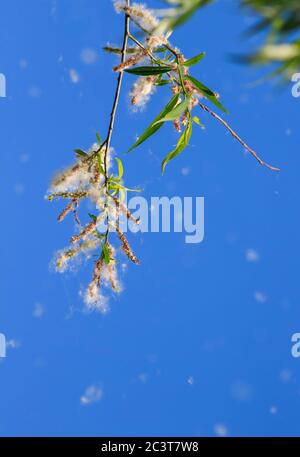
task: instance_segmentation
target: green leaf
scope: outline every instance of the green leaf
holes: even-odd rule
[[[77,156],[86,157],[88,154],[84,151],[80,149],[74,149],[74,153],[75,152]]]
[[[95,222],[97,222],[97,218],[94,214],[90,213],[88,213],[89,217]]]
[[[106,265],[108,265],[110,262],[110,256],[108,248],[106,244],[104,242],[102,245],[102,257]]]
[[[164,46],[161,46],[154,49],[155,54],[156,53],[161,53],[166,51],[168,49]]]
[[[100,136],[98,132],[96,132],[96,134],[97,140],[100,146],[102,145],[102,141]]]
[[[160,86],[167,85],[170,83],[170,80],[161,79],[163,80],[160,81],[155,83],[156,86]]]
[[[214,92],[210,90],[210,89],[195,78],[189,75],[187,75],[187,77],[200,92],[220,109],[223,111],[228,114],[229,113],[227,109],[219,102]]]
[[[155,123],[159,120],[172,110],[175,106],[176,105],[179,98],[179,94],[175,94],[170,101],[166,106],[161,112],[148,127],[138,139],[134,145],[129,149],[128,153],[130,152],[145,141],[147,139],[155,133],[162,127],[163,123],[157,124]]]
[[[202,53],[190,59],[189,59],[182,64],[183,65],[189,67],[197,64],[198,63],[205,57],[206,53],[204,52],[203,52]]]
[[[168,28],[172,30],[186,22],[197,10],[203,4],[207,3],[212,0],[197,0],[190,5],[192,6],[187,7],[183,14],[182,14],[175,18],[168,21]]]
[[[101,154],[99,154],[101,153],[97,154],[97,159],[99,172],[104,176],[105,176],[105,171],[103,167],[101,158]]]
[[[194,123],[195,123],[201,127],[204,127],[200,120],[198,116],[194,116],[192,119]]]
[[[188,107],[190,101],[190,97],[186,97],[185,100],[180,103],[176,105],[176,107],[172,110],[165,116],[154,123],[155,126],[158,122],[159,123],[167,121],[171,121],[179,118]]]
[[[186,148],[189,143],[191,137],[192,131],[192,125],[191,118],[189,118],[189,121],[185,130],[181,136],[180,137],[177,144],[176,148],[168,154],[165,158],[162,163],[162,173],[164,173],[166,165]]]
[[[123,165],[121,159],[117,158],[116,159],[118,166],[118,174],[120,179],[122,178],[124,171]]]
[[[173,70],[174,67],[168,66],[141,66],[143,67],[138,67],[130,69],[124,70],[128,73],[141,76],[159,75],[160,74],[166,73]]]
[[[133,189],[126,187],[121,184],[118,184],[118,183],[114,181],[112,184],[110,181],[109,185],[109,189],[115,191],[119,192],[121,190],[125,190],[129,192],[142,192],[142,189],[138,189],[138,188]]]
[[[122,203],[125,199],[125,193],[124,189],[119,189],[119,196],[121,202],[122,200]]]

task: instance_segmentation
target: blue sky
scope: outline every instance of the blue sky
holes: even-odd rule
[[[52,253],[65,245],[73,229],[71,220],[58,225],[55,219],[61,207],[43,199],[53,173],[72,161],[74,147],[88,148],[94,141],[96,129],[105,134],[115,86],[115,77],[111,70],[117,58],[103,54],[100,47],[107,42],[118,43],[122,34],[122,18],[115,15],[110,1],[84,0],[12,0],[2,5],[0,21],[1,71],[7,78],[7,98],[0,99],[1,127],[1,286],[0,331],[5,334],[9,344],[7,358],[0,361],[0,435],[5,436],[124,436],[133,435],[208,436],[299,435],[300,360],[291,357],[291,335],[300,330],[299,253],[299,116],[300,100],[292,97],[289,84],[285,90],[278,90],[271,83],[253,84],[264,72],[260,70],[236,65],[228,61],[228,53],[245,51],[259,41],[244,42],[240,35],[251,19],[241,15],[234,1],[221,1],[197,14],[190,22],[175,33],[173,40],[188,58],[205,50],[207,57],[194,71],[194,75],[222,94],[222,100],[230,111],[229,121],[268,161],[283,168],[279,175],[261,167],[208,115],[198,112],[207,130],[195,129],[190,148],[169,165],[164,178],[160,173],[160,161],[176,141],[176,134],[168,126],[129,156],[124,155],[131,143],[167,101],[168,92],[163,88],[143,113],[130,112],[127,94],[134,78],[126,76],[112,145],[124,160],[127,185],[143,187],[145,196],[205,196],[205,241],[198,245],[184,244],[184,234],[157,234],[130,235],[131,242],[142,261],[141,266],[129,265],[123,279],[125,290],[111,305],[111,312],[106,316],[85,313],[78,291],[91,278],[91,263],[75,274],[57,275],[49,270]],[[90,386],[92,404],[83,404]]]

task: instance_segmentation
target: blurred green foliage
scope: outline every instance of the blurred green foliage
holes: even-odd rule
[[[242,59],[249,63],[266,65],[274,63],[276,67],[272,74],[288,78],[300,68],[300,0],[241,0],[242,9],[255,15],[257,19],[255,23],[248,31],[250,35],[264,32],[262,45],[259,49]]]

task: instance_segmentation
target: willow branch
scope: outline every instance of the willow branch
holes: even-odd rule
[[[114,126],[116,114],[118,106],[123,78],[123,72],[121,71],[118,76],[116,90],[111,113],[107,136],[103,146],[105,146],[104,155],[104,162],[105,182],[105,186],[108,194],[109,194],[108,187],[108,155],[110,147]],[[128,14],[125,14],[124,34],[123,38],[123,42],[121,52],[121,63],[124,63],[126,59],[128,42],[129,32],[130,19]],[[109,229],[109,223],[107,223],[107,229],[105,236],[105,242],[108,243]],[[126,0],[126,6],[129,7],[130,5],[130,0]],[[107,214],[107,222],[108,222],[109,217]],[[101,151],[102,146],[100,146]]]
[[[262,165],[268,168],[273,171],[280,171],[280,169],[269,164],[263,161],[254,150],[247,145],[238,135],[229,125],[228,123],[217,114],[205,105],[200,102],[198,102],[199,106],[205,111],[207,112],[221,123],[231,134],[245,149],[249,151],[254,158]]]
[[[116,92],[115,95],[112,109],[110,117],[110,122],[107,137],[105,142],[104,163],[105,179],[107,185],[107,170],[108,154],[110,146],[115,120],[116,113],[119,101],[122,83],[123,77],[123,72],[121,71],[118,76]],[[125,22],[123,42],[121,54],[122,55],[121,59],[121,63],[124,63],[126,59],[128,39],[129,35],[129,27],[130,19],[128,14],[125,14]],[[130,0],[126,0],[126,6],[129,7],[130,5]]]

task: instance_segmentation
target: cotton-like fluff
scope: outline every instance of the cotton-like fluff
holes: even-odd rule
[[[167,44],[168,42],[168,41],[164,35],[153,35],[146,39],[146,44],[149,49],[152,50],[156,48]]]
[[[97,238],[89,239],[83,242],[75,247],[71,247],[58,251],[54,257],[54,267],[57,272],[64,272],[70,269],[74,268],[76,261],[78,265],[83,258],[89,258],[92,251],[96,249],[99,245],[101,241]]]
[[[107,287],[111,287],[114,292],[119,293],[120,293],[122,289],[118,276],[118,272],[116,267],[116,263],[115,256],[116,255],[115,250],[113,246],[109,244],[108,247],[109,252],[110,260],[109,264],[104,266],[103,272],[103,276],[104,284]]]
[[[98,311],[102,313],[103,314],[107,314],[109,311],[109,307],[108,298],[103,295],[102,294],[98,285],[93,282],[91,282],[84,294],[84,300],[86,307],[87,311]]]
[[[145,5],[141,4],[133,3],[130,7],[126,6],[123,2],[116,1],[114,4],[116,12],[124,12],[129,15],[132,21],[143,30],[149,33],[151,33],[158,27],[159,23],[158,19],[154,15],[152,11],[148,9]]]
[[[141,77],[137,79],[132,88],[129,95],[130,95],[131,103],[134,107],[139,107],[137,108],[143,109],[153,93],[155,89],[155,85],[156,77],[154,76],[147,77]]]
[[[95,153],[99,148],[99,144],[94,144],[86,154],[86,156],[82,157],[78,157],[75,165],[71,166],[60,172],[55,176],[51,184],[50,189],[50,193],[57,193],[77,191],[81,191],[87,189],[92,181],[95,175],[95,167],[96,163],[93,163],[92,158]],[[99,153],[103,154],[103,150]]]

